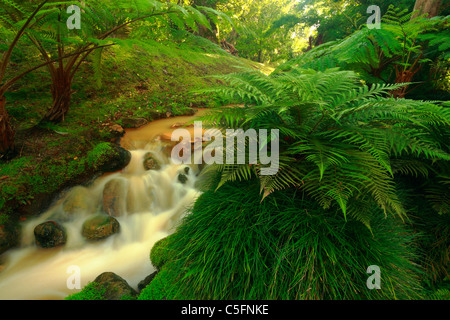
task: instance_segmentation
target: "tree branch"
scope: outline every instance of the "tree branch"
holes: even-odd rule
[[[61,59],[63,59],[76,55],[78,55],[89,50],[92,50],[97,49],[103,47],[107,47],[115,45],[116,44],[108,44],[106,45],[100,45],[90,49],[76,52],[76,53],[69,54],[46,62],[36,66],[18,75],[7,82],[0,87],[0,97],[2,97],[9,87],[13,84],[18,80],[27,74],[35,70],[52,63],[57,62]]]
[[[26,21],[25,23],[20,30],[19,30],[11,44],[10,44],[8,49],[5,53],[2,60],[0,67],[0,81],[4,78],[6,70],[8,64],[13,50],[15,46],[16,45],[23,34],[25,30],[29,25],[35,16],[39,11],[48,1],[49,0],[44,0],[43,2],[38,5],[38,6]]]

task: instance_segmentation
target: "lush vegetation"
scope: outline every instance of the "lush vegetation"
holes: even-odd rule
[[[165,259],[160,258],[155,262],[161,270],[156,279],[140,294],[146,297],[154,297],[157,287],[171,294],[171,298],[186,299],[321,299],[418,299],[422,293],[419,281],[419,270],[415,263],[418,257],[414,251],[413,242],[414,238],[404,225],[394,217],[385,218],[380,211],[372,224],[373,234],[359,222],[348,222],[335,210],[324,210],[302,192],[276,192],[262,202],[258,184],[254,183],[228,183],[217,190],[204,193],[197,201],[191,213],[182,223],[176,233],[169,237],[165,252],[159,252]],[[367,277],[366,268],[371,265],[383,265],[382,283],[386,286],[383,290],[367,290],[366,283]],[[162,251],[157,245],[154,250]],[[224,201],[217,201],[218,197]]]
[[[241,0],[127,1],[39,1],[5,0],[0,1],[0,235],[44,206],[57,191],[93,176],[103,164],[105,157],[115,152],[111,145],[118,137],[113,128],[128,118],[144,118],[151,121],[163,117],[190,114],[196,106],[209,107],[212,111],[203,118],[205,124],[223,131],[230,129],[279,130],[265,137],[260,146],[279,153],[277,173],[270,175],[261,174],[269,165],[260,159],[251,165],[248,144],[245,164],[213,164],[202,170],[201,195],[171,235],[154,245],[149,257],[159,274],[137,295],[138,300],[189,299],[450,299],[450,203],[448,192],[450,177],[450,28],[450,5],[438,0],[245,1]],[[105,298],[102,290],[92,283],[69,299],[96,300]],[[72,15],[65,9],[74,4],[83,8],[82,29],[68,29],[66,23]],[[381,291],[367,288],[368,266],[381,267]],[[379,6],[381,29],[368,24],[368,6]],[[271,150],[272,142],[279,144],[279,150]]]

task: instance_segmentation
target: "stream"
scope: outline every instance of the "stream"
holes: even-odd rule
[[[169,235],[199,194],[195,187],[199,167],[192,165],[176,165],[171,161],[167,137],[180,124],[193,120],[205,111],[200,110],[196,115],[156,120],[138,129],[129,129],[121,140],[121,145],[133,154],[130,163],[122,171],[103,175],[86,186],[78,186],[65,191],[57,198],[47,211],[38,216],[23,222],[21,243],[19,247],[8,251],[2,255],[0,263],[0,300],[59,300],[81,290],[76,288],[69,288],[68,282],[74,267],[79,271],[81,288],[93,280],[103,272],[113,272],[123,278],[136,290],[139,282],[155,271],[149,259],[150,251],[155,242]],[[120,231],[103,240],[89,241],[83,237],[81,231],[83,223],[88,217],[103,212],[104,194],[105,186],[113,180],[119,181],[125,187],[116,192],[124,211],[120,216],[115,216],[120,225]],[[36,245],[33,231],[36,226],[48,220],[58,221],[66,230],[67,238],[65,245],[54,248],[44,249]],[[158,170],[145,170],[143,162],[149,152],[161,165]],[[67,213],[68,199],[77,198],[79,210],[75,213]],[[182,184],[177,177],[181,172],[188,178]]]

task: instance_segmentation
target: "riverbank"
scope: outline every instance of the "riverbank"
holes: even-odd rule
[[[138,127],[154,120],[183,115],[192,115],[198,107],[212,107],[216,104],[211,97],[194,95],[193,90],[215,85],[216,81],[204,76],[234,72],[239,67],[263,68],[264,66],[231,55],[212,44],[199,51],[199,47],[186,45],[182,47],[175,43],[162,43],[137,41],[132,48],[114,47],[104,53],[102,68],[102,87],[88,76],[93,72],[91,64],[84,64],[79,77],[75,79],[72,104],[64,123],[37,125],[51,100],[49,84],[45,70],[41,70],[29,76],[7,99],[11,102],[8,108],[17,132],[16,137],[17,156],[9,162],[0,162],[0,254],[17,245],[19,240],[19,223],[43,212],[48,207],[59,192],[72,186],[84,183],[95,177],[97,172],[88,158],[95,158],[104,143],[118,143],[126,128]]]

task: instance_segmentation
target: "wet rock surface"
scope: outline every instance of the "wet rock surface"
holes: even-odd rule
[[[113,217],[104,214],[100,214],[92,217],[88,219],[83,223],[82,230],[82,234],[87,240],[91,240],[95,241],[104,239],[114,234],[119,232],[120,228],[119,222]]]
[[[114,179],[105,184],[103,192],[103,208],[104,212],[111,216],[121,216],[125,214],[126,206],[125,200],[126,200],[125,194],[127,189],[127,185],[125,181],[121,179]]]
[[[61,225],[54,221],[48,221],[43,223],[42,223],[35,227],[34,232],[36,246],[37,245],[42,248],[51,248],[61,246],[65,244],[67,240],[67,235],[65,229]]]
[[[116,274],[112,272],[104,272],[97,277],[94,281],[98,285],[97,288],[104,290],[102,297],[107,300],[121,300],[136,297],[137,293],[127,282],[126,280]]]
[[[150,153],[145,154],[143,162],[144,169],[147,170],[159,170],[161,167],[159,163],[152,154],[152,153],[148,152]]]
[[[188,178],[185,174],[179,174],[178,177],[178,181],[183,184],[185,184],[187,182]]]
[[[127,118],[122,120],[122,124],[123,128],[138,128],[143,126],[147,124],[149,122],[144,118]]]
[[[0,226],[0,255],[10,249],[19,245],[19,227],[7,224],[5,225]]]
[[[79,186],[73,188],[70,193],[64,201],[62,206],[64,211],[70,214],[75,214],[75,213],[88,211],[90,208],[88,199],[90,199],[90,195],[87,188]]]
[[[97,165],[97,169],[102,172],[115,172],[120,170],[124,168],[128,165],[131,160],[131,153],[127,150],[116,144],[110,143],[109,146],[111,150],[106,154],[102,156],[104,157]]]

